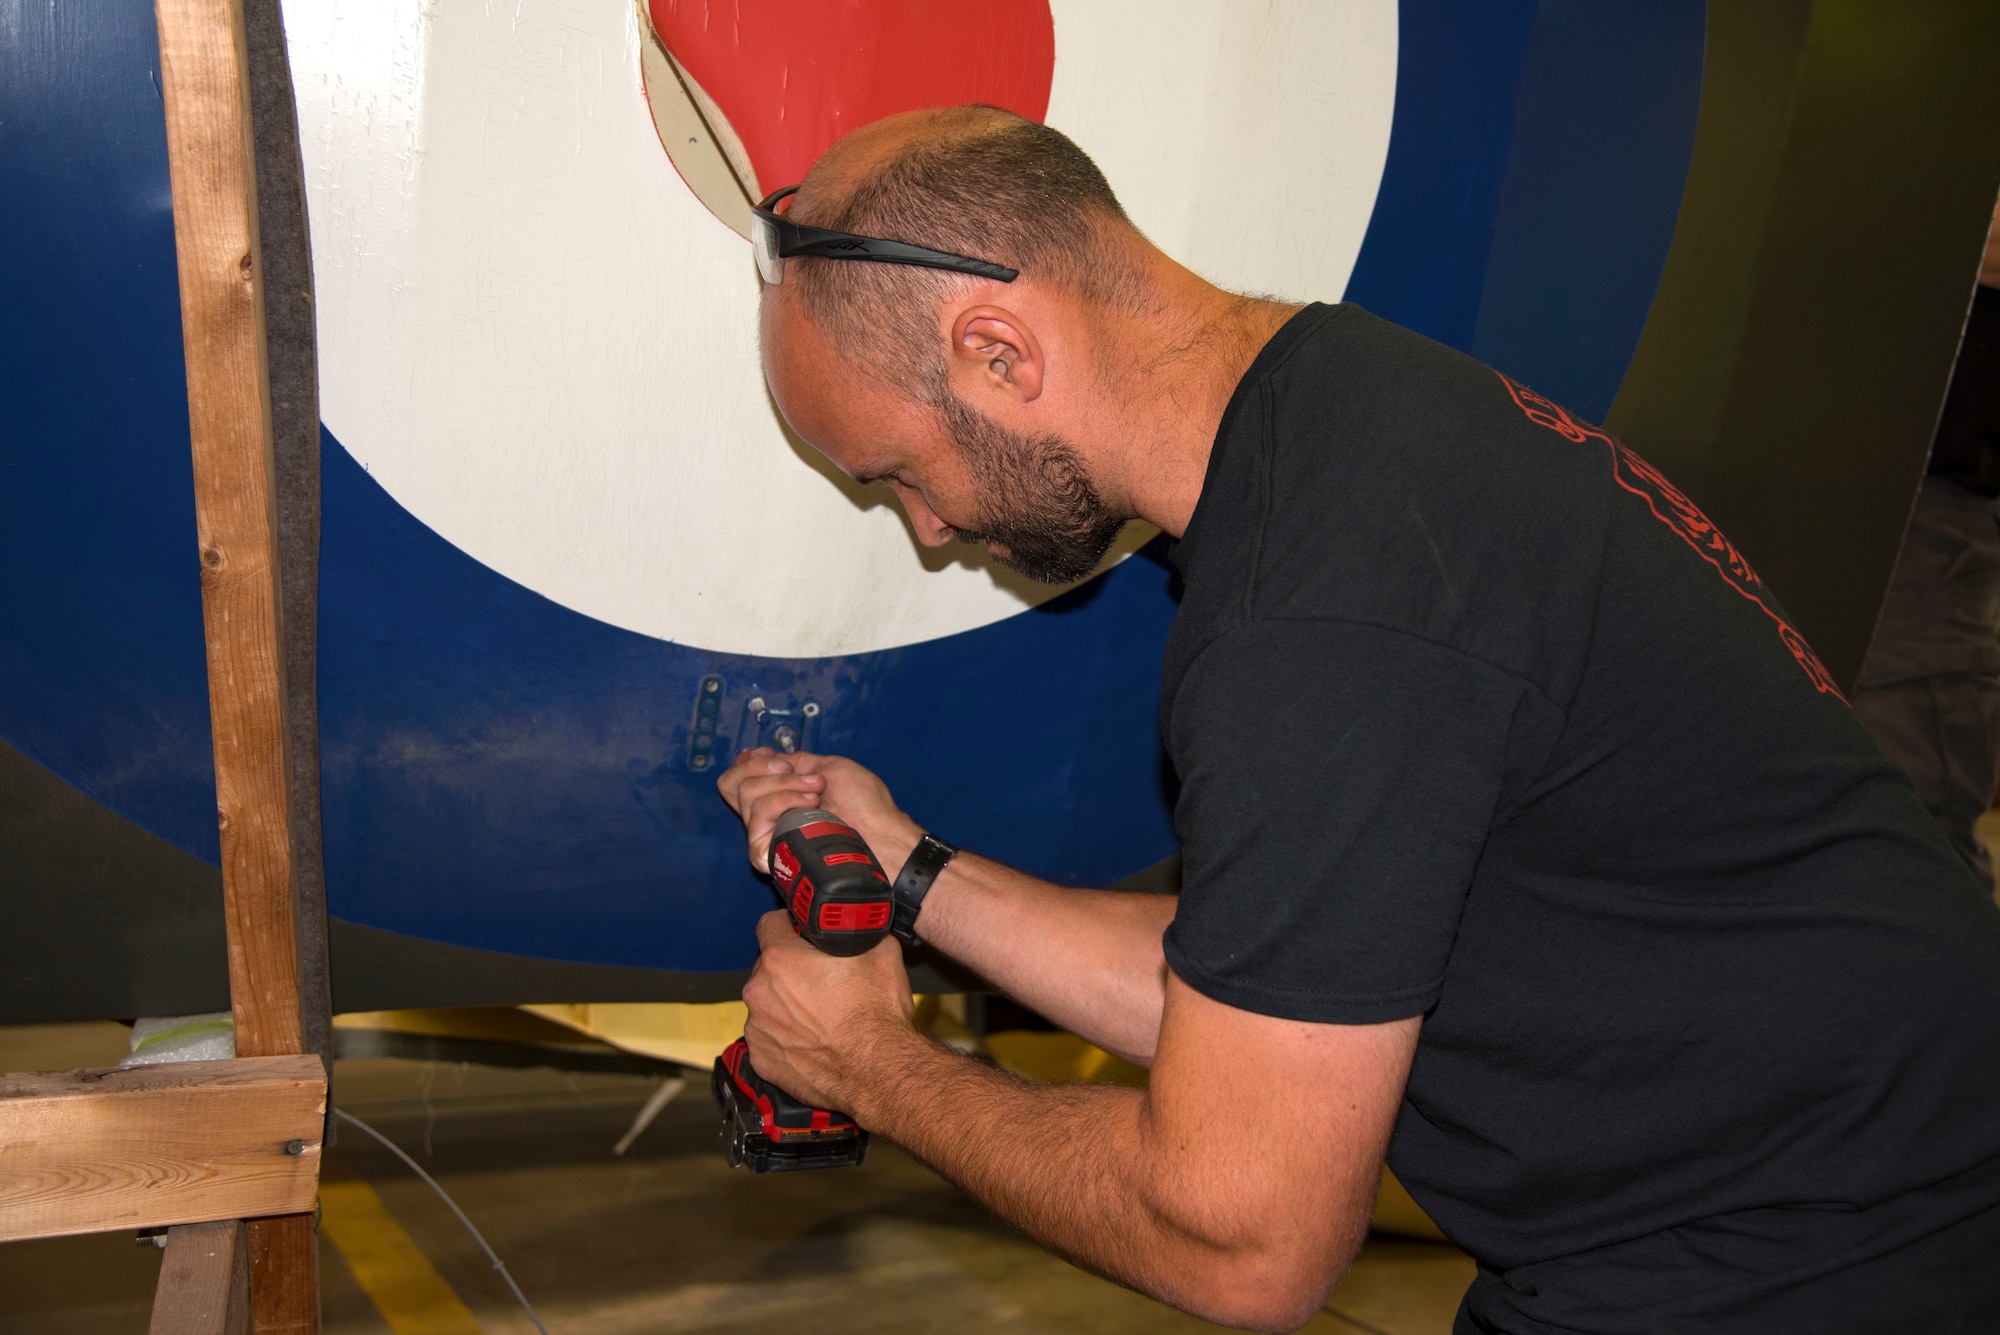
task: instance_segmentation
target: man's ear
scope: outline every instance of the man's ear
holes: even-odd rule
[[[960,385],[1003,394],[1021,403],[1032,402],[1041,395],[1046,368],[1042,348],[1034,333],[1018,315],[998,306],[984,305],[967,308],[956,314],[951,325],[951,378]]]

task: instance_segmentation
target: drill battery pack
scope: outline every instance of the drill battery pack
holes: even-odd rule
[[[746,1167],[755,1173],[860,1166],[866,1159],[869,1136],[845,1113],[816,1109],[794,1099],[755,1073],[748,1056],[746,1040],[738,1039],[715,1061],[711,1086],[722,1111],[721,1142],[730,1167]]]

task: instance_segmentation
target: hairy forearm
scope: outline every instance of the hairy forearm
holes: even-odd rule
[[[916,925],[921,937],[1054,1022],[1130,1060],[1150,1066],[1158,1044],[1166,975],[1160,937],[1174,916],[1176,899],[1166,896],[1061,888],[969,853],[961,853],[937,876]],[[752,865],[763,867],[773,826],[785,810],[819,805],[835,812],[858,829],[890,876],[903,867],[924,831],[892,798],[876,777],[841,757],[746,751],[718,782],[723,795],[746,821]]]
[[[1176,900],[1167,895],[1062,888],[974,855],[960,854],[940,876],[926,902],[917,928],[924,939],[1055,1023],[1128,1060],[1150,1066],[1158,1041],[1166,974],[1160,939],[1175,912]]]
[[[1233,1226],[1228,1212],[1202,1208],[1213,1184],[1178,1160],[1169,1146],[1153,1145],[1143,1092],[1112,1086],[1035,1084],[980,1064],[913,1034],[877,1059],[853,1110],[862,1123],[909,1149],[1002,1217],[1075,1262],[1192,1313],[1231,1324],[1289,1329],[1318,1303],[1313,1297],[1292,1318],[1271,1315],[1274,1295],[1298,1288],[1294,1259],[1271,1241],[1268,1218],[1249,1226]]]

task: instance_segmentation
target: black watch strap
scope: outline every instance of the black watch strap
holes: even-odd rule
[[[925,833],[916,844],[892,885],[893,911],[891,930],[896,937],[912,945],[922,944],[914,929],[924,900],[936,877],[960,850]]]

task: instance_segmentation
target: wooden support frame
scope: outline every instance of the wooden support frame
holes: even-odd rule
[[[236,1058],[230,1061],[0,1076],[0,1240],[168,1224],[171,1239],[155,1306],[155,1331],[317,1331],[318,1299],[313,1210],[327,1109],[328,1069],[319,1055],[330,1043],[318,855],[310,600],[317,541],[317,437],[307,248],[299,174],[282,169],[270,209],[279,270],[305,303],[279,301],[275,318],[285,334],[286,517],[282,536],[257,180],[259,114],[274,166],[288,152],[296,169],[296,128],[277,0],[250,0],[257,23],[252,34],[243,0],[155,0],[181,305]],[[303,590],[301,634],[286,639],[285,589]],[[253,112],[252,39],[261,70]]]
[[[330,1024],[319,855],[311,623],[317,547],[318,435],[308,250],[293,104],[277,0],[158,0],[155,4],[183,329],[236,1059],[0,1077],[0,1240],[165,1225],[171,1230],[152,1326],[158,1332],[317,1331],[319,1318],[313,1213],[327,1112]],[[260,216],[270,217],[275,267],[287,290],[271,316],[283,334],[283,476],[276,442]],[[260,146],[279,186],[261,215],[256,179]],[[303,610],[296,636],[285,635],[286,589]]]
[[[232,1296],[247,1271],[250,1320],[259,1332],[318,1330],[317,1260],[312,1215],[326,1118],[328,1069],[319,1055],[329,1044],[323,908],[319,896],[310,634],[285,637],[285,585],[311,593],[317,524],[317,435],[309,293],[277,306],[284,330],[291,569],[282,556],[251,84],[251,39],[243,0],[158,0],[155,7],[182,312],[236,1060],[0,1077],[0,1239],[167,1225],[187,1243],[163,1270],[158,1309],[185,1328],[191,1312],[223,1330],[241,1307]],[[296,158],[295,126],[277,0],[247,0],[255,8],[260,97],[275,165],[281,148]],[[302,195],[295,171],[269,211],[288,284],[309,282]],[[180,1226],[228,1220],[229,1246]],[[221,1274],[225,1288],[192,1292]]]
[[[303,985],[314,973],[300,968],[302,847],[301,808],[295,803],[275,455],[245,0],[155,0],[183,322],[235,1042],[239,1056],[300,1054],[312,1033],[325,1034],[323,974],[316,990]],[[311,1215],[298,1212],[249,1221],[247,1237],[254,1325],[259,1332],[318,1330],[317,1256]]]

